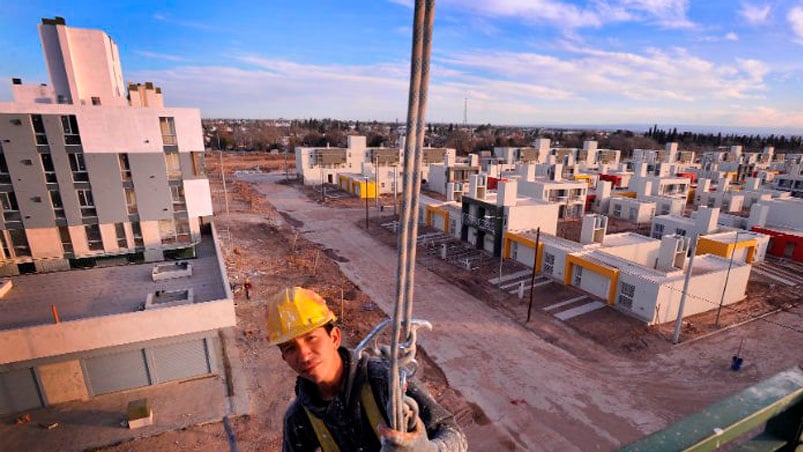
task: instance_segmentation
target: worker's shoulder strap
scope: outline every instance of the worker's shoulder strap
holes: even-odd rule
[[[380,437],[378,429],[379,425],[385,425],[384,419],[379,408],[370,385],[367,381],[363,383],[360,394],[360,398],[363,409],[370,423],[375,434]],[[317,437],[323,452],[339,452],[339,448],[335,442],[334,439],[323,421],[312,413],[306,408],[304,408]]]

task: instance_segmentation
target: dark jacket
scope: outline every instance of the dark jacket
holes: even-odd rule
[[[388,366],[386,362],[373,358],[357,361],[348,349],[341,347],[339,351],[344,363],[344,382],[336,398],[327,402],[320,398],[315,384],[297,377],[296,388],[296,398],[285,413],[284,426],[283,451],[313,451],[320,447],[317,437],[304,409],[305,408],[322,420],[342,452],[351,451],[379,451],[381,444],[362,407],[360,391],[364,382],[370,382],[374,397],[387,423],[387,418],[384,409],[388,403]],[[426,428],[429,439],[437,444],[440,451],[467,451],[466,440],[452,414],[436,403],[427,391],[410,380],[406,394],[416,400],[419,406],[419,415]]]

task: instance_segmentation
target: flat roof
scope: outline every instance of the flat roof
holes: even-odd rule
[[[155,262],[37,274],[11,276],[13,287],[0,301],[0,330],[21,328],[52,323],[51,304],[56,306],[60,320],[64,321],[133,312],[138,310],[145,302],[147,295],[158,290],[175,290],[193,288],[194,303],[226,299],[225,281],[221,272],[214,243],[211,235],[204,235],[201,242],[196,247],[198,258],[185,260],[192,265],[192,276],[153,282],[151,273],[154,266],[163,262]]]
[[[660,242],[660,240],[632,232],[621,232],[623,233],[618,233],[606,235],[602,243],[604,249],[605,248],[637,244],[641,243]]]

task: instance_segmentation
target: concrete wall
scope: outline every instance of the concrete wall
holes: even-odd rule
[[[658,296],[659,283],[649,280],[639,276],[621,271],[619,274],[619,278],[615,303],[617,308],[646,322],[652,322],[655,315],[655,302]],[[634,286],[635,289],[632,306],[630,310],[619,303],[619,296],[621,292],[622,283],[626,283]]]
[[[85,161],[89,174],[93,197],[97,211],[99,223],[119,223],[128,221],[128,215],[125,194],[123,189],[118,154],[85,154]]]
[[[544,204],[542,205],[523,205],[506,208],[507,222],[507,229],[511,231],[522,230],[534,230],[540,227],[542,233],[557,235],[557,223],[560,204]]]
[[[137,202],[139,216],[142,221],[169,219],[173,218],[172,203],[172,198],[168,182],[164,154],[161,150],[158,152],[129,154],[129,162],[132,172],[132,176]]]
[[[211,192],[208,179],[183,180],[185,198],[186,200],[187,212],[190,217],[209,216],[213,215],[213,210],[211,198]]]
[[[692,276],[689,286],[689,293],[694,296],[688,296],[684,308],[684,318],[692,315],[717,309],[720,301],[725,283],[726,270]],[[683,287],[683,279],[681,275],[675,280],[661,285],[657,299],[655,323],[665,323],[674,321],[677,317],[678,307]],[[729,276],[723,305],[735,303],[744,299],[751,266],[734,264]]]
[[[208,302],[151,310],[68,321],[55,324],[0,331],[0,349],[5,351],[0,356],[0,364],[4,364],[120,345],[235,326],[236,322],[232,300],[219,300]]]

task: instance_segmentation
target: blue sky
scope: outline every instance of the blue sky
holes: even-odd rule
[[[772,127],[803,134],[803,0],[772,1],[738,0],[685,1],[681,0],[439,0],[437,4],[428,119],[437,122],[462,122],[464,98],[469,97],[468,120],[472,123],[521,124],[637,124],[724,126],[743,128]],[[324,117],[405,121],[413,0],[301,0],[233,1],[107,2],[7,1],[0,19],[0,101],[10,101],[9,77],[21,77],[27,82],[48,82],[36,26],[42,17],[64,16],[69,26],[103,29],[119,44],[126,82],[152,81],[164,89],[167,105],[200,107],[203,117],[303,118]]]

